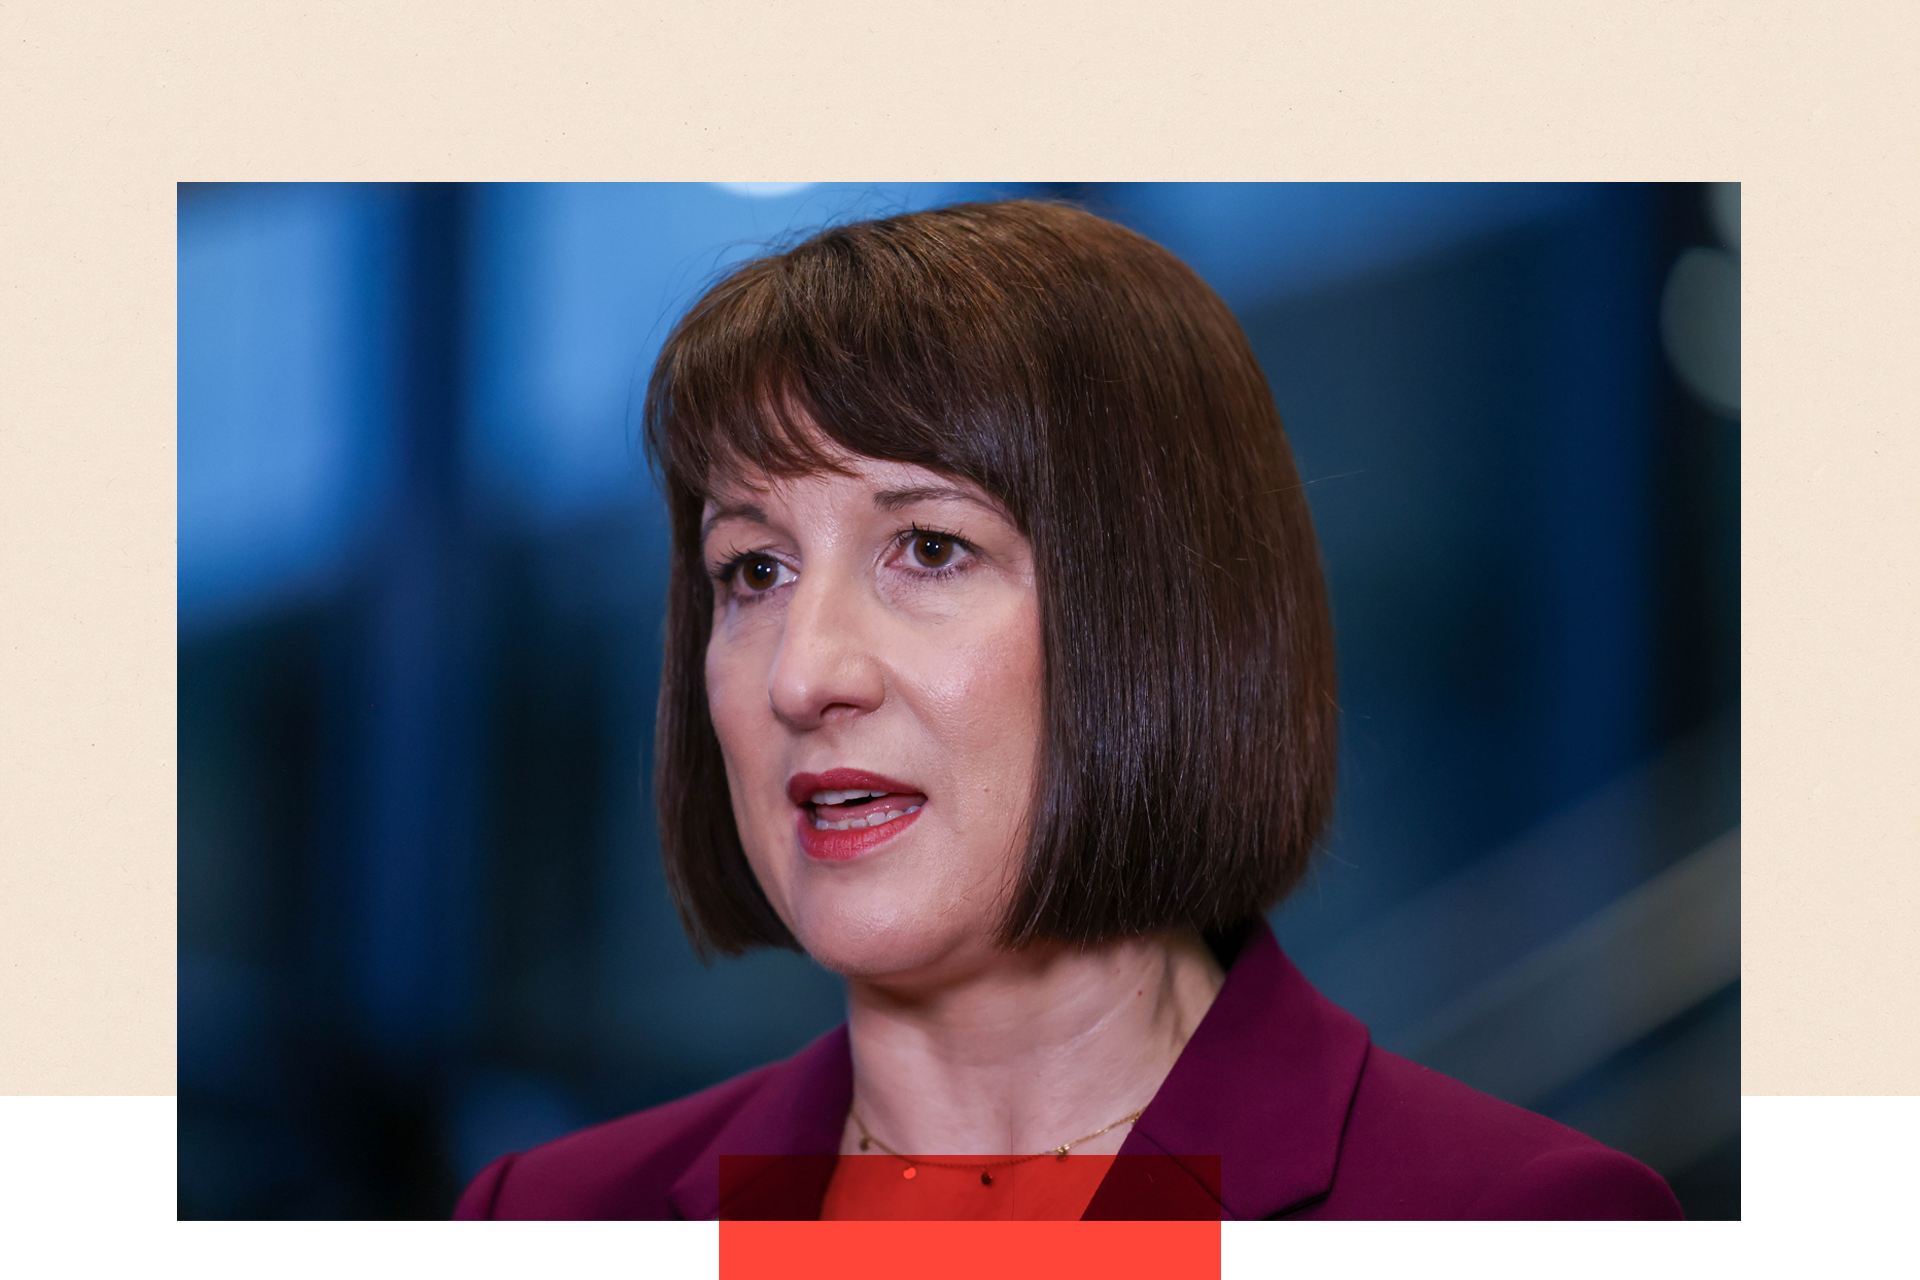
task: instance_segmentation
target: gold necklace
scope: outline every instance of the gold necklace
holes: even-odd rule
[[[873,1145],[907,1164],[901,1176],[908,1181],[916,1177],[918,1164],[942,1168],[979,1169],[982,1186],[993,1185],[991,1170],[1021,1164],[1050,1155],[1064,1161],[1071,1147],[1100,1136],[1121,1125],[1135,1121],[1143,1114],[1144,1107],[1093,1132],[1041,1153],[989,1162],[946,1162],[912,1158],[895,1150],[871,1134],[855,1110],[850,1107],[850,1115],[861,1132],[860,1148],[864,1153]]]

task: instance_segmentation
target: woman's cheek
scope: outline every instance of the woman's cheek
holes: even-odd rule
[[[929,672],[927,682],[947,724],[955,726],[968,741],[992,743],[995,755],[1019,755],[1018,746],[1026,731],[1039,732],[1041,692],[1038,629],[1020,618],[976,637]]]
[[[737,797],[741,784],[750,784],[753,771],[752,748],[763,736],[749,720],[754,703],[747,696],[749,685],[739,649],[716,635],[707,652],[705,671],[709,713]]]
[[[769,650],[765,625],[748,610],[732,607],[717,614],[706,652],[705,667],[709,704],[717,724],[724,708],[731,712],[737,698],[743,708],[754,705],[748,697],[753,687],[757,667],[760,678],[761,702],[765,699],[765,663],[760,655]],[[772,638],[777,649],[777,634]]]
[[[717,645],[710,645],[705,664],[705,678],[709,713],[724,754],[731,760],[733,740],[736,736],[732,722],[732,707],[731,688],[724,655],[719,652]]]

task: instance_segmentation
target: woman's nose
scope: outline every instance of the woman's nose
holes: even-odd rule
[[[876,710],[885,696],[881,667],[867,640],[859,593],[830,580],[824,573],[810,579],[803,575],[788,604],[780,647],[771,672],[769,695],[774,715],[794,730],[810,730]]]

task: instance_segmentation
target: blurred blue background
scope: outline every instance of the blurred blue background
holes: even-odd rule
[[[688,185],[182,186],[178,212],[179,1214],[197,1218],[444,1217],[463,1182],[494,1156],[696,1089],[796,1049],[842,1017],[839,983],[802,957],[767,952],[705,968],[692,958],[664,889],[648,790],[666,559],[664,516],[636,444],[636,404],[666,329],[719,269],[822,224],[983,197],[1064,196],[1146,233],[1191,263],[1235,308],[1266,370],[1312,497],[1333,593],[1344,706],[1341,792],[1332,839],[1308,883],[1273,917],[1284,946],[1321,989],[1364,1019],[1382,1044],[1632,1152],[1669,1177],[1691,1217],[1738,1217],[1738,187],[1733,185]]]

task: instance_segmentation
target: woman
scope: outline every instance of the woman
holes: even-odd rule
[[[1333,801],[1336,710],[1330,625],[1312,526],[1278,416],[1243,333],[1214,292],[1162,248],[1068,206],[1011,202],[961,206],[833,229],[732,273],[697,303],[666,342],[647,396],[648,444],[665,480],[675,538],[655,780],[668,878],[695,946],[732,954],[763,945],[796,947],[847,978],[848,1022],[787,1061],[493,1164],[466,1191],[458,1217],[1194,1217],[1245,1218],[1678,1217],[1677,1204],[1657,1174],[1589,1139],[1371,1046],[1364,1026],[1317,995],[1284,957],[1262,918],[1300,879]]]

